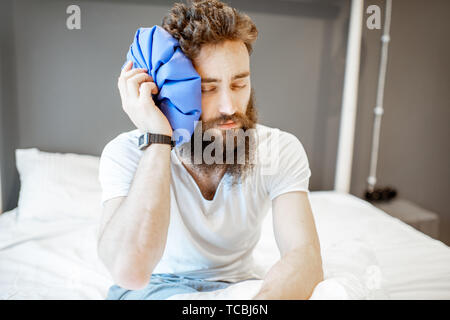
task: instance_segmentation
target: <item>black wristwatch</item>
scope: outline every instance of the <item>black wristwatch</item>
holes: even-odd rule
[[[140,150],[142,150],[154,143],[163,144],[169,144],[172,150],[175,145],[175,141],[173,141],[171,137],[167,135],[150,133],[146,132],[139,137],[138,142],[138,146]]]

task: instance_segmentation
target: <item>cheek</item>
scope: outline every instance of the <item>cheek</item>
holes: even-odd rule
[[[242,112],[244,113],[245,112],[250,98],[251,92],[251,90],[250,89],[246,89],[241,91],[238,96],[239,101],[238,102]]]
[[[202,97],[202,107],[201,118],[203,121],[207,121],[213,118],[214,116],[214,104],[206,97]]]

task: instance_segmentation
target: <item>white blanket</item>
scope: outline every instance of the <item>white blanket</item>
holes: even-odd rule
[[[384,213],[367,203],[353,196],[337,194],[333,192],[312,192],[311,200],[321,243],[324,264],[325,280],[316,287],[311,299],[371,299],[391,297],[397,299],[450,299],[450,249],[439,241],[434,240]],[[16,223],[16,209],[0,216],[0,299],[104,299],[112,280],[98,258],[96,250],[96,235],[99,216],[88,219],[60,218],[49,224],[32,220]],[[173,296],[170,298],[209,299],[248,299],[256,293],[261,284],[260,279],[238,283],[220,291]],[[265,222],[261,240],[255,252],[255,259],[265,272],[280,257],[273,238],[270,215]]]

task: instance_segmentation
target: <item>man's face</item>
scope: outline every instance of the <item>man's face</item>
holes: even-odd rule
[[[218,130],[224,130],[242,127],[245,115],[251,94],[250,69],[250,64],[249,55],[245,44],[241,41],[226,41],[216,45],[207,44],[202,47],[200,52],[193,62],[196,70],[202,78],[202,113],[200,119],[206,127],[203,129],[215,128]]]
[[[181,151],[182,156],[186,152],[190,157],[190,163],[194,162],[196,149],[193,137],[198,133],[202,138],[206,132],[220,138],[217,142],[223,145],[221,154],[216,155],[224,162],[216,163],[205,163],[195,164],[194,167],[200,170],[208,170],[213,171],[220,168],[226,168],[226,172],[233,176],[233,184],[248,173],[252,167],[253,152],[254,130],[257,119],[257,115],[254,103],[254,96],[250,81],[250,70],[249,55],[245,44],[240,41],[227,41],[217,45],[204,45],[199,54],[193,62],[196,69],[202,79],[202,103],[201,126],[197,125],[189,143],[185,144]],[[201,138],[201,150],[202,154],[212,142]],[[232,134],[238,134],[244,132],[247,137],[238,138]],[[227,141],[231,144],[232,148],[228,150]],[[245,153],[240,153],[239,149],[243,149]],[[232,159],[231,164],[227,159]],[[226,138],[230,134],[231,139]]]

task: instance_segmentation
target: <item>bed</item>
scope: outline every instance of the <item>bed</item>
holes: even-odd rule
[[[0,299],[105,299],[108,288],[114,283],[97,255],[96,238],[101,213],[100,198],[100,187],[97,180],[98,157],[84,155],[48,153],[33,148],[16,150],[17,165],[21,180],[21,187],[18,207],[0,215]],[[450,248],[381,211],[369,203],[349,194],[332,191],[321,191],[309,193],[320,240],[324,267],[325,279],[316,287],[311,299],[450,299]],[[172,296],[171,299],[249,299],[260,287],[262,280],[250,280],[235,284],[225,289],[211,292]],[[257,267],[266,272],[279,257],[273,235],[270,211],[264,222],[261,238],[254,252]]]

